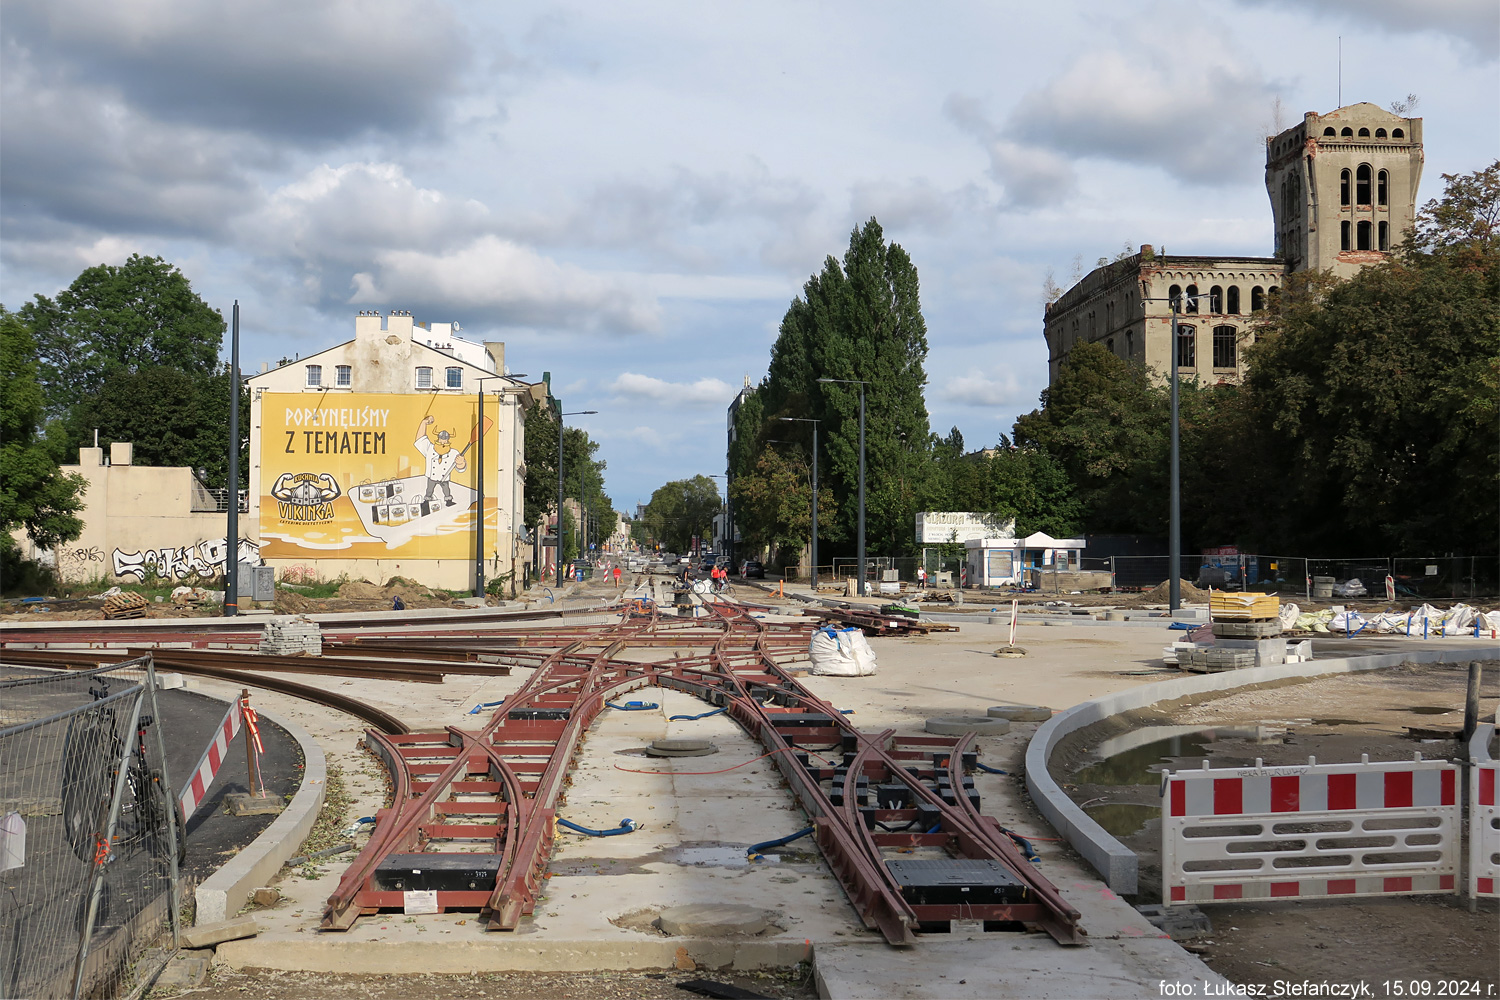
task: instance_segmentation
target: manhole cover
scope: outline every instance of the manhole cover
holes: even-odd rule
[[[646,754],[655,757],[687,757],[711,755],[719,752],[719,748],[709,740],[699,739],[661,739],[652,742],[645,750]]]

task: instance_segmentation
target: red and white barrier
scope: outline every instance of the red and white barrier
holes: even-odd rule
[[[180,795],[181,816],[185,819],[191,817],[205,798],[208,790],[227,756],[228,746],[242,726],[245,706],[241,699],[235,698],[216,731],[214,738],[204,752],[190,779]]]
[[[1471,772],[1470,822],[1470,891],[1473,896],[1500,897],[1500,807],[1497,803],[1497,794],[1500,790],[1500,761],[1475,762]]]
[[[1457,766],[1443,761],[1424,761],[1418,755],[1413,761],[1348,764],[1285,766],[1190,770],[1163,776],[1163,900],[1166,905],[1245,899],[1284,899],[1455,892],[1458,873],[1460,813]]]

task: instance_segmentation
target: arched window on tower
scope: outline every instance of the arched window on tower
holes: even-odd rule
[[[1367,164],[1359,164],[1356,173],[1356,204],[1360,206],[1367,206],[1371,204],[1371,167]]]
[[[1389,222],[1382,221],[1378,223],[1378,249],[1381,251],[1389,251]]]
[[[1377,179],[1377,204],[1381,206],[1388,206],[1388,200],[1389,176],[1387,171],[1383,169],[1378,172]]]
[[[1357,241],[1356,248],[1359,250],[1368,250],[1373,249],[1371,239],[1372,223],[1366,219],[1357,223]]]
[[[1387,133],[1384,128],[1377,128],[1375,131],[1375,137],[1380,138],[1387,138]]]
[[[1351,127],[1345,126],[1341,132],[1341,136],[1347,138],[1352,138],[1354,133]]]
[[[1352,223],[1348,220],[1341,221],[1341,250],[1348,250],[1352,249]]]
[[[1323,136],[1328,137],[1335,137],[1337,134],[1335,127],[1329,126],[1323,130]]]
[[[1198,288],[1195,284],[1190,284],[1186,290],[1186,303],[1184,311],[1187,313],[1199,313]]]
[[[1405,134],[1403,128],[1396,128],[1392,130],[1392,138],[1404,138]]]
[[[1251,293],[1251,313],[1258,312],[1264,309],[1265,303],[1264,289],[1260,286],[1253,286]]]
[[[1230,285],[1227,291],[1227,312],[1230,314],[1239,314],[1241,310],[1240,297],[1240,291],[1238,286]]]
[[[1370,137],[1371,134],[1369,129],[1365,127],[1361,127],[1358,131],[1358,135],[1361,137]]]
[[[1180,285],[1175,284],[1170,286],[1168,298],[1170,303],[1174,304],[1177,309],[1181,310],[1181,305],[1182,289]]]
[[[1215,285],[1210,289],[1210,305],[1209,312],[1215,314],[1223,313],[1223,290],[1221,286]]]
[[[1351,173],[1348,169],[1344,169],[1341,173],[1340,188],[1340,205],[1348,207],[1351,203]]]

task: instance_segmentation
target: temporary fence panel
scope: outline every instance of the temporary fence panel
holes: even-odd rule
[[[1289,899],[1455,892],[1458,872],[1460,814],[1457,765],[1422,759],[1409,761],[1319,765],[1311,759],[1307,765],[1220,769],[1185,770],[1163,776],[1163,901],[1166,905],[1248,899]]]
[[[1115,556],[1114,561],[1114,584],[1117,589],[1130,590],[1149,590],[1169,579],[1170,556]],[[1179,564],[1179,578],[1192,582],[1197,580],[1203,563],[1201,555],[1182,555]]]
[[[124,997],[155,975],[174,951],[177,907],[173,905],[177,846],[170,814],[170,793],[152,779],[162,761],[160,741],[147,736],[145,761],[139,753],[145,716],[161,717],[155,706],[154,674],[138,661],[108,670],[49,674],[5,668],[0,683],[4,728],[0,728],[0,866],[4,868],[0,917],[0,996]]]
[[[1470,844],[1469,885],[1471,897],[1500,897],[1500,805],[1496,805],[1500,782],[1500,762],[1489,758],[1487,745],[1495,727],[1483,726],[1471,745],[1473,762],[1470,775],[1469,840]]]
[[[1429,556],[1425,557],[1399,557],[1392,559],[1392,572],[1398,596],[1408,598],[1415,597],[1437,600],[1450,600],[1495,593],[1500,573],[1496,558],[1492,556],[1484,559],[1472,556]]]

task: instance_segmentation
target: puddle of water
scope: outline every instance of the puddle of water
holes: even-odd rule
[[[723,867],[746,867],[750,864],[744,848],[739,848],[716,846],[698,846],[673,848],[662,852],[661,860],[674,864],[685,865]],[[759,863],[777,863],[781,859],[777,855],[764,855]]]
[[[1224,740],[1241,740],[1254,742],[1281,741],[1281,731],[1262,726],[1247,726],[1200,728],[1181,726],[1144,727],[1143,729],[1103,742],[1097,751],[1104,759],[1074,772],[1073,779],[1079,784],[1125,785],[1156,785],[1163,764],[1169,759],[1203,757],[1206,745]],[[1217,766],[1234,766],[1235,760],[1216,756],[1213,760]]]
[[[1161,811],[1160,807],[1125,803],[1115,803],[1089,807],[1084,811],[1109,833],[1117,837],[1128,837],[1143,829],[1149,821],[1160,817]]]
[[[1449,714],[1457,710],[1438,706],[1413,706],[1398,710],[1403,710],[1414,714],[1425,715],[1440,715]]]

